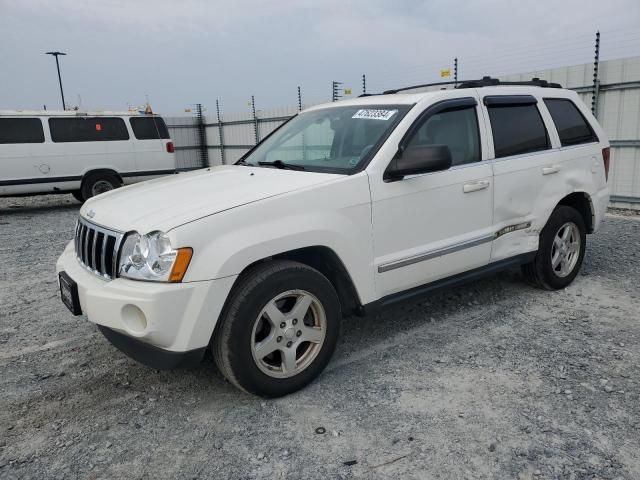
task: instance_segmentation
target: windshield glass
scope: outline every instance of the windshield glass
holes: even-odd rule
[[[379,148],[389,134],[411,107],[411,105],[361,105],[357,106],[331,107],[302,113],[292,119],[266,139],[243,159],[245,163],[254,166],[276,166],[280,168],[291,168],[322,172],[348,174],[353,173],[366,164]]]

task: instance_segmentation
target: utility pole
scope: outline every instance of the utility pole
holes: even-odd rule
[[[366,76],[364,73],[362,76],[362,94],[365,95],[366,95]]]
[[[594,66],[593,77],[593,89],[591,107],[592,114],[597,118],[597,110],[600,84],[598,72],[599,70],[599,61],[600,39],[600,33],[598,30],[596,33],[595,46]]]
[[[63,52],[54,51],[52,52],[46,52],[46,54],[51,55],[55,57],[56,64],[60,90],[63,110],[66,110],[66,106],[64,96],[61,78],[61,76],[58,57],[61,55],[64,56],[67,54]]]
[[[342,96],[339,92],[340,86],[344,83],[342,82],[333,81],[332,84],[332,101],[335,102],[339,100]]]
[[[302,109],[302,102],[301,91],[301,87],[299,86],[297,87],[298,105],[298,111],[301,111]]]
[[[458,61],[457,57],[455,58],[454,59],[454,87],[457,87],[458,79]]]

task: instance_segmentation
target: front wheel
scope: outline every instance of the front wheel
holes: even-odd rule
[[[586,230],[583,218],[579,212],[571,207],[561,205],[555,209],[541,233],[539,241],[539,248],[534,261],[523,266],[522,270],[526,278],[536,286],[550,290],[562,289],[569,285],[578,274],[584,257],[586,246]]]
[[[212,343],[213,354],[218,368],[232,384],[248,392],[267,397],[277,397],[291,393],[305,386],[321,373],[329,361],[335,349],[340,328],[341,310],[337,294],[329,280],[318,271],[304,264],[285,260],[278,260],[258,265],[242,275],[232,292],[215,331]]]

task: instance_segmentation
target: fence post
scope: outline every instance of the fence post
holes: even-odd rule
[[[340,82],[334,81],[332,83],[332,101],[335,102],[339,100],[342,96],[339,92],[339,87],[344,83]]]
[[[216,98],[216,107],[217,119],[219,135],[219,140],[221,156],[221,161],[222,165],[226,165],[225,154],[225,149],[223,129],[223,125],[220,113],[219,102]]]
[[[251,101],[253,120],[254,128],[255,144],[258,144],[259,140],[258,120],[256,114],[255,103],[255,99],[253,95],[251,97]]]
[[[458,79],[458,57],[454,58],[454,87],[457,87]]]
[[[297,87],[298,101],[298,111],[301,111],[302,109],[302,102],[301,91],[301,87],[299,86]]]
[[[362,76],[362,94],[365,95],[366,95],[366,76],[364,73]]]
[[[205,121],[203,113],[202,104],[198,103],[196,106],[196,118],[198,135],[199,145],[199,150],[201,162],[201,167],[209,167],[208,147],[207,142]]]
[[[591,110],[594,116],[597,118],[597,114],[600,82],[599,79],[599,60],[600,38],[600,33],[598,30],[596,33],[595,48],[594,66],[593,77],[593,89],[591,106]]]

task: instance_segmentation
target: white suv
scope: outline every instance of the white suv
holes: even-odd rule
[[[390,92],[310,108],[282,125],[236,164],[195,171],[127,187],[92,198],[81,209],[74,240],[67,247],[57,263],[62,299],[75,315],[84,313],[116,347],[140,362],[161,369],[198,362],[209,347],[221,372],[236,386],[261,396],[280,396],[301,388],[323,371],[335,348],[342,316],[368,311],[519,264],[528,280],[548,290],[566,287],[577,275],[585,253],[586,233],[597,231],[608,204],[607,176],[610,147],[602,129],[575,93],[535,79],[525,85],[504,85],[487,78],[450,89],[423,93]]]

